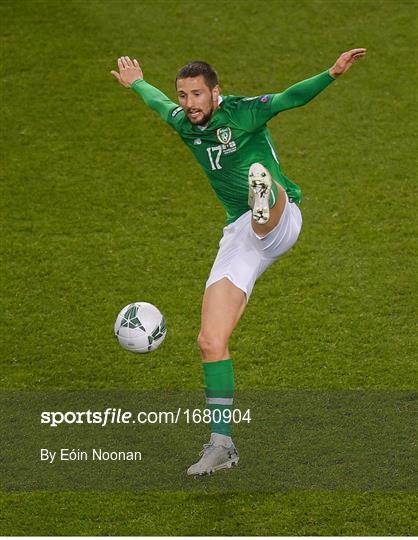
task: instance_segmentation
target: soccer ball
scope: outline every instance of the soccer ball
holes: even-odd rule
[[[145,353],[150,352],[158,348],[164,340],[166,333],[166,325],[164,317],[158,309],[152,304],[145,302],[135,302],[124,307],[119,313],[115,321],[114,332],[121,346],[128,351],[139,353]]]

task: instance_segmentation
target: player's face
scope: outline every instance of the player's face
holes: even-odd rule
[[[204,125],[208,123],[214,111],[218,106],[218,100],[220,89],[216,85],[212,90],[206,85],[203,75],[198,75],[200,76],[181,79],[177,79],[177,91],[179,103],[185,112],[189,121],[195,125]]]

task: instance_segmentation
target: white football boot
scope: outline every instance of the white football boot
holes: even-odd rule
[[[234,445],[227,447],[219,445],[215,445],[212,441],[211,443],[204,444],[203,449],[200,453],[202,457],[199,461],[188,468],[187,473],[188,475],[199,476],[210,475],[219,470],[233,467],[238,464],[239,458],[237,451]]]
[[[255,222],[261,224],[265,224],[269,219],[269,200],[272,183],[271,173],[260,163],[253,163],[249,170],[248,176],[249,190],[248,203],[252,210],[252,216]]]

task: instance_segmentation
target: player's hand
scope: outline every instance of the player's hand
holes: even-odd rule
[[[367,50],[364,48],[358,48],[342,53],[333,66],[329,70],[330,76],[337,77],[341,75],[351,68],[351,67],[356,60],[365,56]]]
[[[131,60],[128,56],[123,56],[117,59],[119,71],[120,72],[112,70],[111,73],[119,82],[119,83],[125,87],[130,88],[133,82],[139,79],[143,79],[143,73],[137,60],[135,59]]]

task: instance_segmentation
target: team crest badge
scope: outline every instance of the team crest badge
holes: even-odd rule
[[[231,141],[232,135],[231,129],[228,127],[224,128],[220,128],[216,130],[218,131],[216,132],[218,140],[223,144],[227,144]]]

